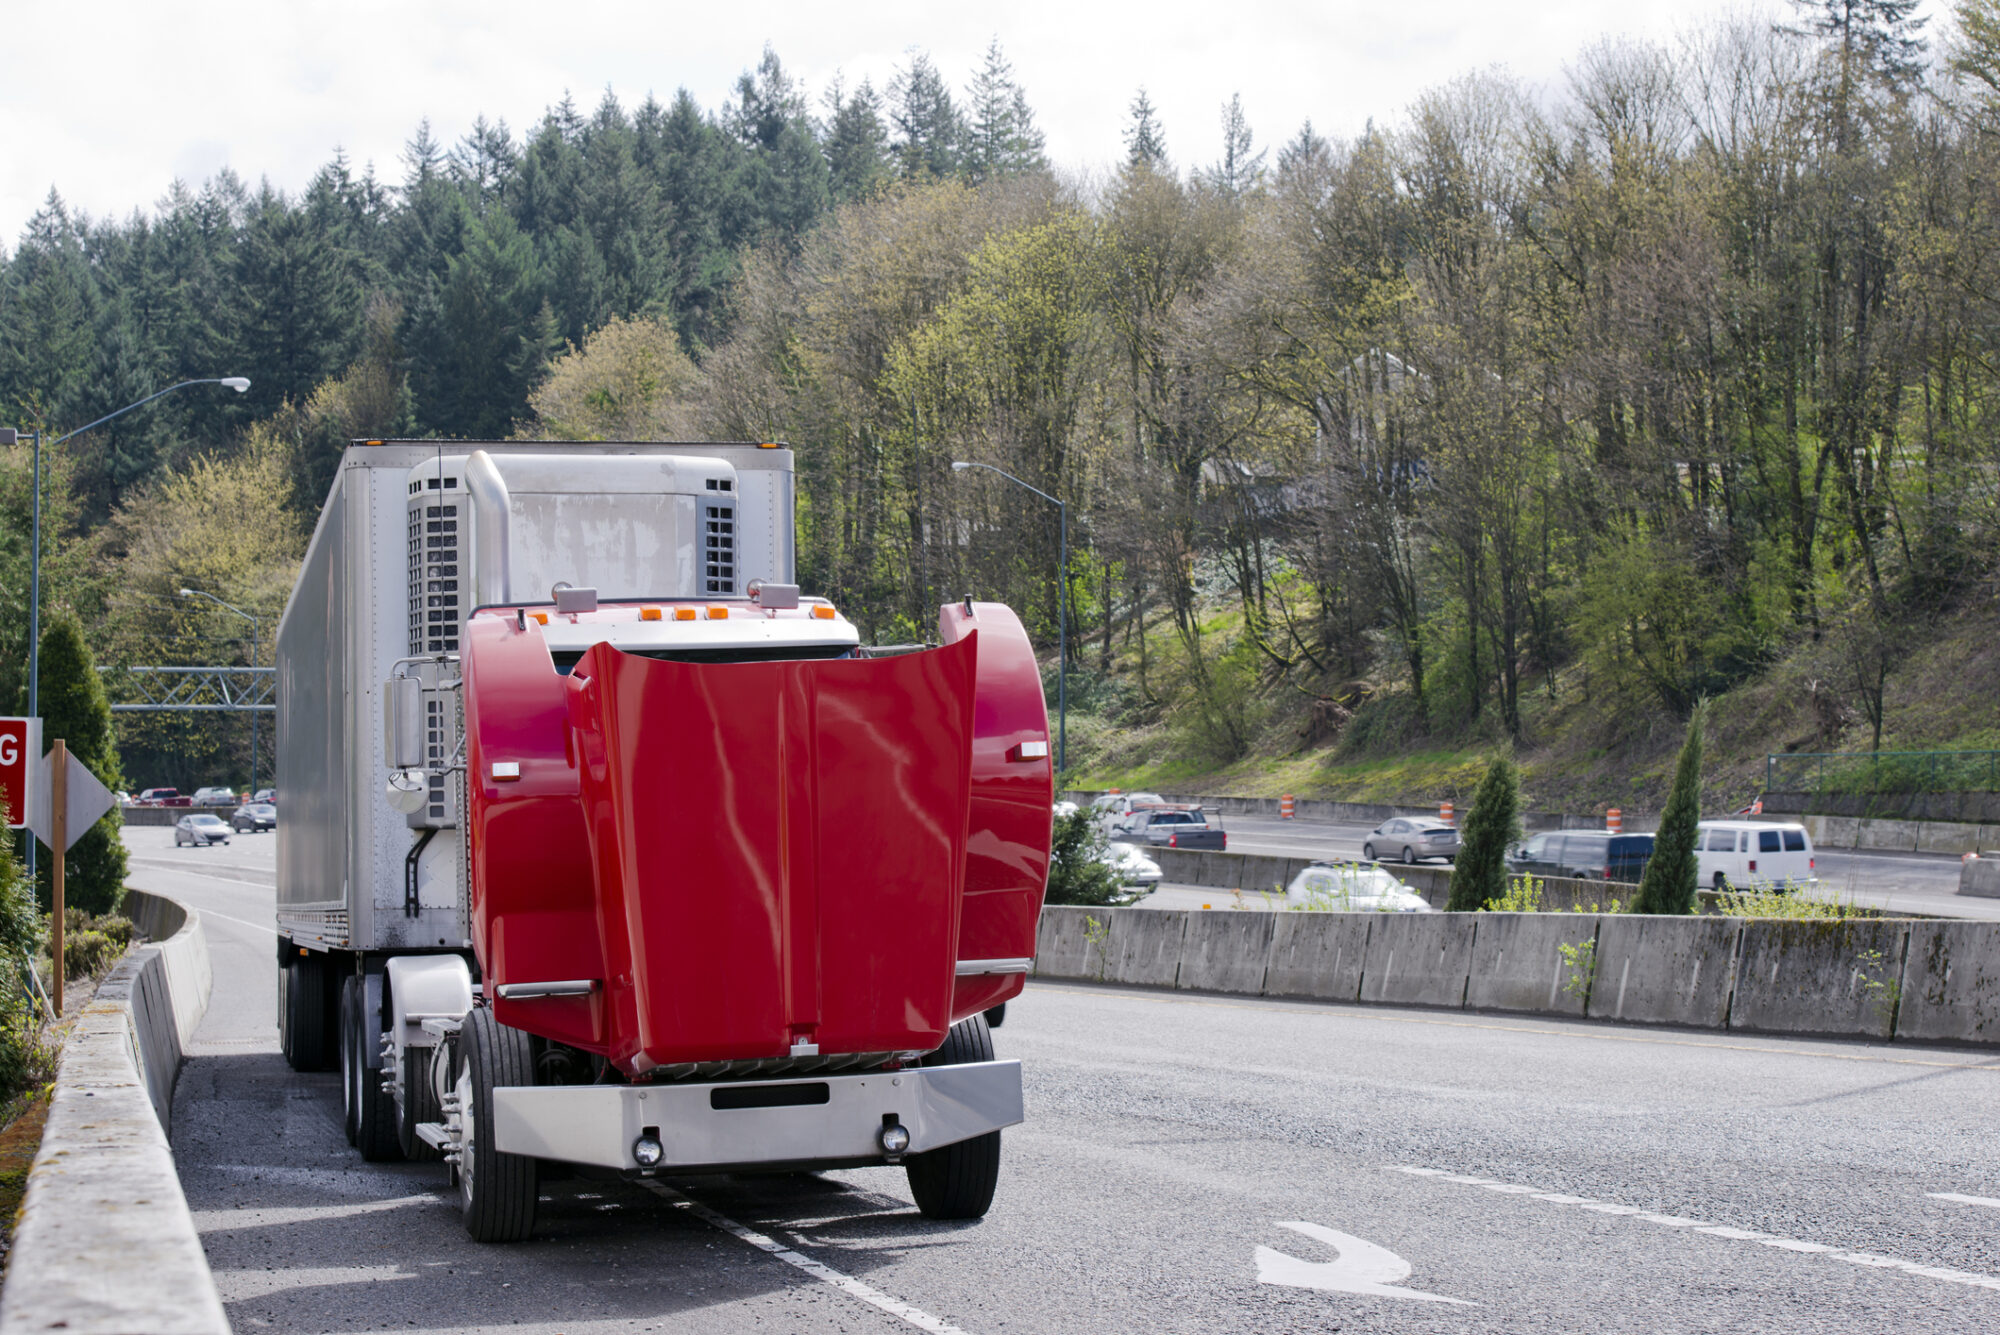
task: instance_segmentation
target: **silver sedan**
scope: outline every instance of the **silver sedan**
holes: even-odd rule
[[[1408,864],[1440,857],[1451,863],[1459,850],[1459,835],[1454,827],[1434,818],[1393,818],[1372,830],[1363,846],[1363,857],[1369,860],[1396,860]]]

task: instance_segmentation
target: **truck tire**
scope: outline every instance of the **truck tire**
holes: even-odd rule
[[[528,1034],[499,1024],[488,1008],[476,1007],[466,1018],[458,1037],[460,1074],[457,1084],[460,1123],[458,1179],[464,1225],[474,1241],[494,1243],[522,1241],[532,1232],[538,1196],[538,1164],[534,1158],[498,1152],[492,1145],[493,1091],[496,1087],[534,1084],[534,1069]]]
[[[282,1046],[289,1065],[298,1072],[316,1072],[329,1069],[335,1054],[336,1020],[331,1003],[331,970],[324,954],[308,953],[295,957],[282,972],[281,985],[284,995]]]
[[[358,1149],[365,1162],[393,1161],[402,1157],[396,1134],[396,1116],[393,1101],[382,1087],[379,1069],[371,1070],[366,1063],[371,1041],[376,1039],[365,1010],[366,984],[363,978],[351,975],[342,984],[341,1066],[347,1132],[350,1143]]]
[[[980,1219],[989,1210],[997,1185],[1000,1161],[1000,1132],[996,1130],[964,1141],[907,1157],[905,1165],[911,1192],[923,1217],[939,1220]],[[951,1027],[943,1046],[923,1059],[923,1066],[957,1065],[994,1060],[994,1052],[989,1027],[983,1015],[975,1015]]]
[[[401,1076],[402,1104],[397,1114],[396,1137],[403,1155],[408,1161],[435,1162],[442,1157],[437,1149],[417,1136],[416,1127],[420,1122],[442,1122],[442,1115],[431,1073],[432,1056],[435,1048],[408,1047],[403,1051]]]

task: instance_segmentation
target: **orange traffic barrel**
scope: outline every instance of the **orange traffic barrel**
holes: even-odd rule
[[[1280,810],[1281,819],[1293,819],[1295,814],[1295,800],[1293,795],[1286,794],[1281,797]]]
[[[1607,828],[1610,832],[1617,833],[1622,832],[1622,811],[1617,808],[1610,808],[1606,816]]]
[[[1452,801],[1441,801],[1440,806],[1440,820],[1447,824],[1453,823],[1455,818],[1455,808]]]

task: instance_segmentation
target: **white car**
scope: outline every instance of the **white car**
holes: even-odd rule
[[[177,847],[182,845],[203,846],[216,843],[227,845],[231,832],[231,828],[213,813],[183,816],[175,825],[175,843]]]
[[[1426,912],[1434,911],[1425,899],[1383,867],[1354,863],[1314,863],[1298,874],[1286,889],[1287,908],[1323,911]]]
[[[225,805],[233,807],[239,803],[235,789],[216,786],[199,788],[191,800],[195,806],[214,805]]]
[[[1101,860],[1114,869],[1122,886],[1143,886],[1150,888],[1158,885],[1164,877],[1160,865],[1140,848],[1129,843],[1115,842],[1107,845]]]
[[[1719,889],[1779,888],[1786,885],[1807,886],[1816,881],[1816,857],[1809,832],[1799,823],[1744,820],[1714,820],[1699,822],[1697,842],[1698,880],[1703,887]]]
[[[1102,794],[1091,802],[1090,810],[1093,822],[1109,834],[1136,809],[1167,804],[1160,794],[1143,792]]]
[[[1078,804],[1072,801],[1064,800],[1053,803],[1053,816],[1059,819],[1074,815],[1078,809]]]

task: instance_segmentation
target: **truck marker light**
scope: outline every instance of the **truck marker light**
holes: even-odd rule
[[[493,762],[490,768],[491,778],[496,781],[505,781],[518,780],[520,776],[520,767],[519,762]]]
[[[649,606],[641,608],[640,617],[641,621],[658,621],[662,619],[662,609]]]
[[[549,616],[547,612],[538,611],[530,614],[538,624],[547,625],[549,621]]]
[[[696,609],[688,607],[675,608],[674,615],[675,621],[692,621],[697,619],[698,613]]]
[[[879,1141],[885,1153],[895,1155],[904,1154],[910,1143],[910,1134],[901,1124],[891,1123],[883,1127],[879,1134]]]
[[[651,1135],[643,1135],[633,1143],[632,1151],[635,1162],[642,1168],[650,1169],[658,1166],[664,1160],[664,1147],[658,1139]]]
[[[725,606],[711,606],[707,608],[708,619],[727,619],[729,615],[729,608]]]
[[[817,619],[834,619],[836,615],[835,610],[829,606],[820,605],[812,608],[812,616]]]

